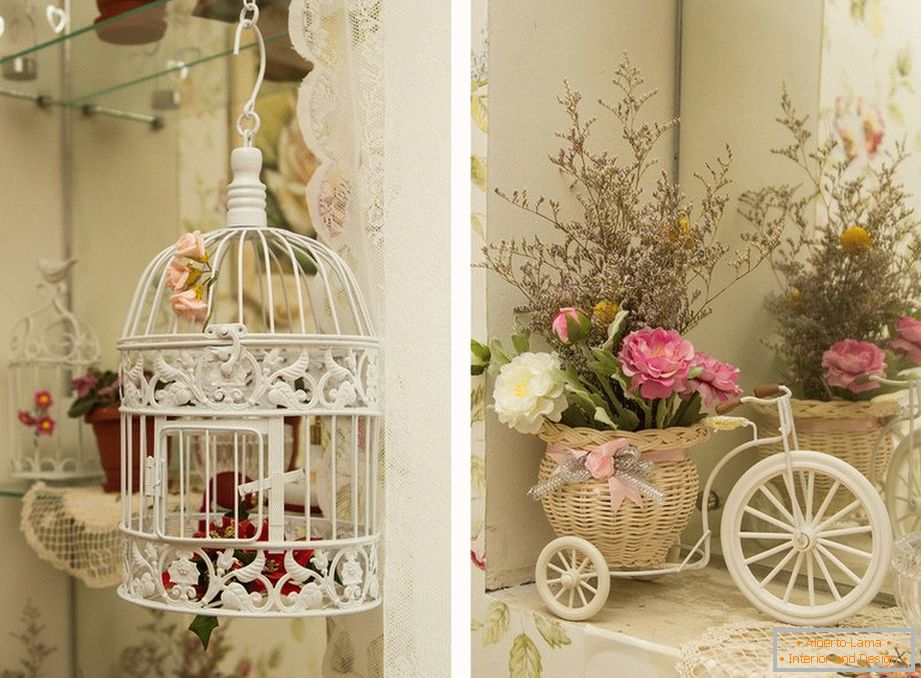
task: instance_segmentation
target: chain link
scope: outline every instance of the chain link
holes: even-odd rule
[[[243,7],[239,15],[239,22],[244,28],[248,28],[257,23],[259,18],[259,8],[255,0],[243,0]]]

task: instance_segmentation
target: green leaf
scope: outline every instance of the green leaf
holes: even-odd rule
[[[691,398],[682,403],[669,425],[672,426],[680,426],[684,427],[689,426],[701,420],[704,416],[701,412],[702,402],[700,395],[695,393]]]
[[[542,665],[539,650],[527,634],[522,633],[514,638],[509,655],[509,678],[542,678]]]
[[[489,366],[491,359],[491,353],[489,348],[474,339],[471,339],[471,376],[477,376],[483,373]]]
[[[660,400],[654,401],[652,406],[656,409],[656,418],[655,422],[656,428],[660,429],[664,428],[666,417],[669,411],[669,401],[664,399]]]
[[[489,344],[489,349],[491,354],[491,358],[488,370],[491,375],[497,374],[502,366],[510,362],[510,359],[504,348],[499,340],[495,339]]]
[[[191,631],[200,639],[203,649],[207,650],[212,632],[218,627],[219,623],[217,617],[213,616],[196,615],[188,628]]]
[[[484,646],[495,644],[503,637],[508,630],[509,626],[509,610],[507,605],[501,602],[495,602],[490,605],[487,619],[484,625],[485,629],[482,642]]]
[[[601,347],[611,349],[618,344],[626,328],[624,322],[629,315],[629,310],[620,309],[615,316],[614,320],[609,324],[607,332],[607,339]]]
[[[534,620],[537,630],[550,647],[554,649],[561,647],[570,645],[572,641],[559,621],[534,613]]]
[[[596,407],[593,416],[596,421],[600,422],[613,429],[618,429],[619,427],[610,417],[607,412],[603,407]]]
[[[96,396],[89,394],[73,401],[68,411],[68,416],[75,418],[78,418],[83,416],[90,412],[94,407],[96,403]]]
[[[520,355],[520,354],[528,352],[530,349],[530,332],[527,330],[522,330],[512,336],[512,342],[516,352]]]

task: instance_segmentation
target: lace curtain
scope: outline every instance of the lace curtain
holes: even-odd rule
[[[289,22],[294,47],[315,66],[299,91],[298,116],[309,147],[318,158],[318,168],[307,187],[308,208],[319,238],[339,251],[355,270],[385,344],[385,492],[382,614],[331,618],[323,675],[329,678],[388,676],[415,678],[448,675],[450,639],[449,580],[450,413],[449,408],[449,245],[448,136],[450,20],[448,4],[421,0],[292,0]],[[385,262],[390,285],[385,287]]]

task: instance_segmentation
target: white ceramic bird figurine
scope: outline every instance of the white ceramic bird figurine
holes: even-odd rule
[[[37,260],[37,266],[46,282],[54,284],[63,281],[72,266],[77,260],[72,258],[64,261],[58,260],[41,259]]]

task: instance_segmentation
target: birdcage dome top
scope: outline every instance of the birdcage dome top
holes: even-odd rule
[[[198,232],[183,235],[176,243],[160,252],[147,266],[136,289],[118,347],[121,353],[122,412],[186,415],[193,408],[203,408],[213,415],[228,416],[242,412],[278,416],[284,412],[378,413],[378,341],[354,274],[337,252],[309,237],[266,225],[265,187],[259,179],[261,153],[254,147],[242,147],[232,153],[233,180],[228,189],[227,227],[202,235]]]
[[[8,356],[10,366],[40,363],[52,363],[75,368],[85,368],[97,362],[100,356],[99,342],[94,331],[88,323],[68,309],[66,301],[66,275],[75,260],[57,261],[42,259],[36,262],[43,279],[39,285],[37,295],[38,305],[34,310],[16,322],[11,333]]]
[[[162,341],[208,341],[209,327],[235,325],[249,341],[331,342],[337,339],[364,345],[375,343],[369,314],[353,272],[340,255],[317,240],[290,230],[266,226],[264,186],[258,178],[261,155],[256,148],[235,149],[232,159],[235,179],[228,189],[228,227],[204,234],[187,234],[155,256],[142,275],[130,307],[120,343],[122,348]]]

